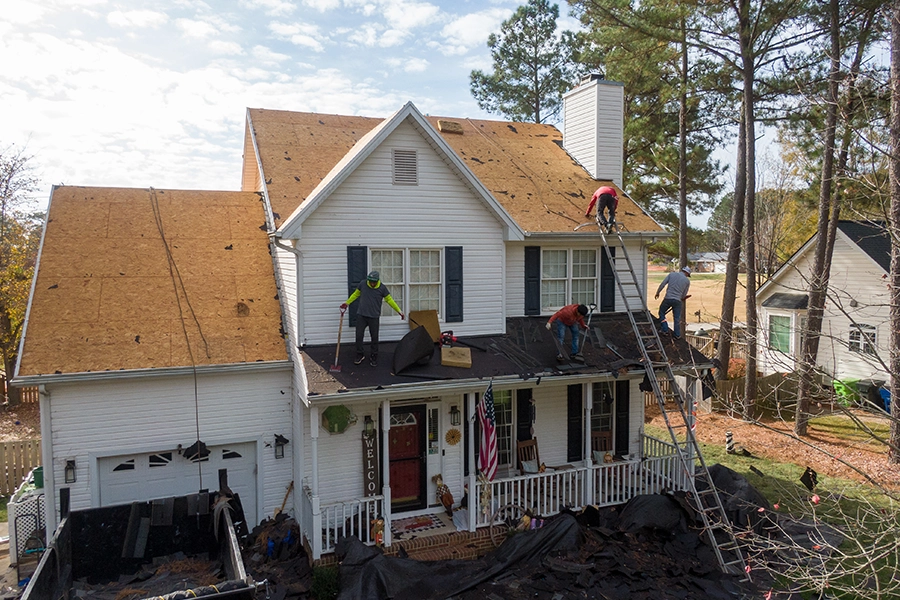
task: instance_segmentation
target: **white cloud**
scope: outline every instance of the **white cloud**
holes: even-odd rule
[[[322,12],[335,9],[340,6],[340,0],[303,0],[304,5]]]
[[[383,12],[386,19],[390,26],[397,29],[408,30],[427,25],[434,22],[440,11],[439,7],[425,2],[410,2],[403,0],[388,0],[385,4]]]
[[[262,8],[265,14],[271,16],[281,16],[293,13],[296,7],[293,3],[285,0],[242,0],[241,4],[252,9],[258,8]]]
[[[183,31],[186,36],[200,39],[204,39],[210,37],[219,33],[217,28],[207,21],[202,21],[182,18],[176,20],[176,26]]]
[[[112,11],[107,17],[107,21],[110,25],[115,27],[136,28],[156,28],[168,21],[168,16],[163,13],[147,10],[136,10],[132,11]]]
[[[275,52],[265,46],[257,45],[253,47],[251,52],[255,62],[267,65],[274,65],[290,58],[290,55]]]
[[[43,3],[33,2],[26,0],[21,0],[16,2],[7,3],[0,15],[0,22],[5,21],[20,24],[25,24],[39,21],[47,12],[47,6]]]
[[[409,35],[406,31],[395,29],[391,29],[384,32],[377,42],[380,47],[384,48],[398,46],[402,44],[405,38]]]
[[[208,46],[213,53],[221,55],[242,55],[244,52],[239,43],[233,42],[214,40],[209,43]]]
[[[316,52],[322,52],[325,48],[320,40],[324,39],[317,26],[303,23],[291,23],[273,22],[269,24],[269,29],[278,37],[290,41],[292,44],[308,48]]]
[[[392,58],[385,61],[391,66],[395,68],[399,68],[408,73],[414,73],[423,72],[427,70],[430,64],[427,60],[420,58]]]
[[[462,16],[444,26],[440,33],[446,42],[439,50],[446,55],[461,55],[476,47],[485,47],[489,35],[493,32],[499,31],[500,24],[512,14],[511,10],[499,8],[493,8]]]

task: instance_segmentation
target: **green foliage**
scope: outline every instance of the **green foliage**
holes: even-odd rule
[[[331,566],[329,567],[316,567],[313,569],[311,591],[312,597],[318,600],[333,600],[337,597],[339,590],[339,573],[337,567]]]
[[[34,269],[34,263],[40,239],[40,227],[42,215],[25,212],[29,200],[28,195],[36,190],[38,181],[31,173],[29,162],[31,157],[12,146],[0,151],[0,353],[7,373],[13,373]],[[15,391],[10,391],[10,401],[16,403]]]
[[[500,33],[490,35],[487,42],[493,61],[493,73],[487,74],[478,69],[470,73],[470,89],[480,108],[489,112],[498,113],[511,120],[541,123],[554,119],[560,111],[562,94],[572,87],[574,75],[573,49],[574,35],[566,30],[557,37],[558,6],[546,0],[528,0],[527,4],[520,6],[512,16],[502,23]]]

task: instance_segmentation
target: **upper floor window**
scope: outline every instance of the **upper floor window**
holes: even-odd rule
[[[773,349],[786,353],[790,353],[791,323],[791,316],[769,315],[769,347]]]
[[[851,324],[849,338],[849,347],[850,351],[873,355],[877,354],[876,348],[877,346],[876,331],[876,327],[866,324]]]
[[[584,304],[588,305],[596,302],[597,278],[597,251],[593,249],[544,249],[541,255],[541,308],[543,312],[549,312],[571,303]]]
[[[372,249],[371,254],[372,269],[379,271],[382,283],[388,286],[392,296],[404,312],[423,310],[436,310],[440,316],[442,292],[441,249]],[[394,312],[387,304],[382,303],[382,316],[389,316]]]
[[[394,185],[418,185],[417,160],[417,150],[392,149],[392,181]]]

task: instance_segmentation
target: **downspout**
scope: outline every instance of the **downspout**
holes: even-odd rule
[[[45,385],[39,385],[40,422],[41,426],[41,446],[42,462],[44,466],[45,514],[47,538],[51,538],[57,527],[57,505],[56,500],[58,496],[55,484],[53,446],[50,423],[51,417],[50,394]]]
[[[269,233],[272,243],[277,247],[287,251],[294,255],[295,263],[296,289],[295,288],[296,300],[295,329],[295,343],[299,348],[305,345],[304,335],[305,329],[303,325],[301,305],[302,289],[302,252],[292,245],[288,245],[283,242],[278,231]]]

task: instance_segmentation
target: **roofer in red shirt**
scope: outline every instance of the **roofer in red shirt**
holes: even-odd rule
[[[585,217],[590,217],[591,210],[597,205],[597,218],[601,226],[607,227],[611,231],[615,226],[615,213],[618,203],[617,191],[613,187],[607,186],[601,186],[595,192],[585,213]],[[608,210],[608,220],[604,215],[604,210]]]
[[[563,307],[551,316],[545,327],[550,331],[552,323],[556,322],[556,336],[559,343],[559,352],[557,356],[558,361],[566,360],[561,353],[564,343],[566,329],[570,330],[572,335],[571,346],[571,354],[574,359],[583,362],[583,359],[579,353],[579,348],[578,344],[579,336],[579,328],[588,329],[583,317],[588,314],[588,307],[582,304],[572,304]]]

